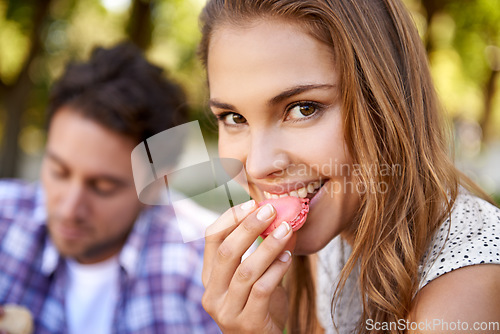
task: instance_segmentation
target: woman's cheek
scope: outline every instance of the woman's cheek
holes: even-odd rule
[[[239,160],[244,164],[246,159],[247,149],[247,145],[246,141],[241,138],[241,135],[229,134],[225,131],[219,131],[219,142],[218,146],[219,152],[219,156],[222,158],[231,158]]]
[[[250,192],[249,188],[246,174],[245,169],[245,148],[240,146],[240,144],[236,142],[236,139],[233,139],[228,135],[219,130],[218,153],[220,158],[234,159],[238,160],[241,164],[239,169],[239,173],[233,178],[236,182],[244,188],[247,193]],[[233,175],[237,172],[232,167],[230,174]],[[234,167],[235,163],[230,163],[231,166]]]

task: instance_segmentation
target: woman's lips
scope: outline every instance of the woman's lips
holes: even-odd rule
[[[321,187],[323,184],[322,179],[318,180],[303,182],[296,183],[293,185],[282,185],[274,186],[272,190],[266,191],[264,189],[263,194],[265,199],[276,199],[286,197],[288,196],[300,198],[307,198],[311,199]],[[299,185],[302,187],[297,187]]]
[[[328,193],[328,189],[330,185],[330,180],[326,180],[319,189],[310,200],[310,209],[312,210],[317,202],[326,194]]]

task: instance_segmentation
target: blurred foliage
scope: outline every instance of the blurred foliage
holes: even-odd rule
[[[204,4],[203,0],[0,0],[0,136],[3,141],[3,149],[19,145],[23,156],[39,155],[43,149],[44,135],[44,113],[49,87],[62,72],[67,61],[86,59],[95,46],[110,46],[124,39],[131,38],[144,48],[149,60],[167,69],[168,73],[186,88],[192,110],[192,117],[200,120],[203,125],[208,125],[205,103],[207,97],[204,72],[196,57],[196,47],[200,36],[197,16]],[[405,0],[412,13],[428,51],[430,62],[438,91],[451,118],[455,120],[465,120],[479,125],[490,140],[497,138],[500,128],[500,101],[498,72],[500,68],[500,8],[498,0]],[[9,130],[10,124],[16,124],[15,117],[21,110],[19,129]],[[12,163],[2,155],[0,164]],[[13,176],[11,172],[2,172],[2,176]],[[35,20],[38,14],[44,16],[42,21]],[[214,127],[210,126],[208,133],[214,135]],[[28,80],[21,80],[24,69]],[[35,49],[37,38],[40,42],[40,47]],[[43,4],[48,5],[48,11],[43,11]]]

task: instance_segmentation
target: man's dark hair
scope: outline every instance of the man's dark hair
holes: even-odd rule
[[[138,48],[128,43],[123,43],[109,49],[95,48],[88,62],[82,63],[70,63],[62,76],[54,85],[50,96],[48,108],[48,123],[49,127],[54,114],[62,107],[69,106],[82,115],[113,131],[130,137],[139,143],[151,136],[162,131],[185,122],[187,118],[188,108],[185,102],[185,95],[180,87],[164,77],[162,69],[149,63]]]

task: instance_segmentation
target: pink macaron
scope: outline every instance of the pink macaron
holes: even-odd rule
[[[299,198],[291,196],[287,196],[276,199],[267,199],[258,204],[261,206],[270,203],[276,209],[276,218],[271,224],[261,235],[264,239],[266,237],[284,221],[289,223],[293,231],[299,230],[305,222],[309,209],[309,199],[305,198]]]

